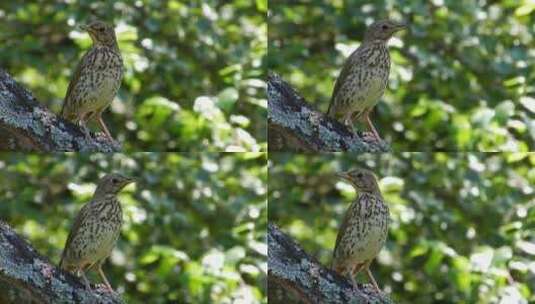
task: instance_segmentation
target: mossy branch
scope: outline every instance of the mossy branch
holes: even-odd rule
[[[0,150],[17,151],[34,151],[45,152],[68,151],[89,151],[112,152],[121,150],[118,143],[111,142],[104,136],[94,136],[90,139],[86,138],[83,131],[80,127],[65,120],[50,111],[36,100],[29,91],[20,85],[4,70],[0,69]]]
[[[350,281],[317,262],[314,258],[310,256],[290,237],[284,233],[274,224],[270,223],[268,227],[268,280],[296,294],[300,299],[306,303],[339,304],[345,303],[364,304],[392,304],[392,301],[383,294],[377,294],[371,284],[362,285],[362,288],[355,289]]]
[[[63,271],[42,256],[26,241],[16,234],[16,232],[0,219],[0,288],[1,300],[10,303],[83,303],[116,304],[123,303],[117,294],[111,293],[104,288],[99,289],[87,290],[81,280],[69,273]]]
[[[353,133],[348,127],[312,108],[301,95],[279,76],[271,73],[268,77],[268,87],[267,91],[268,101],[269,151],[276,151],[328,152],[343,151],[366,152],[387,152],[390,148],[384,141],[378,142],[374,139]]]

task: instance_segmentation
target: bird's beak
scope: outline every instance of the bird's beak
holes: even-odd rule
[[[407,29],[408,25],[406,23],[400,22],[395,25],[394,32],[396,32]]]
[[[135,178],[129,177],[125,177],[122,183],[122,187],[126,187],[128,185],[132,183],[135,183],[137,180]]]
[[[347,180],[349,179],[349,175],[348,172],[338,172],[340,173],[336,173],[335,176],[339,178],[341,178]]]

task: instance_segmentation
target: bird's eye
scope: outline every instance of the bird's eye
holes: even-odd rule
[[[388,29],[388,25],[382,25],[382,30],[387,30]]]
[[[360,171],[357,175],[358,178],[362,178],[363,177],[363,173],[361,172]]]
[[[97,30],[101,32],[105,30],[104,29],[103,27],[99,27],[101,28],[97,28],[99,29]]]
[[[118,179],[116,178],[112,178],[112,180],[111,180],[113,184],[117,184],[118,183]]]

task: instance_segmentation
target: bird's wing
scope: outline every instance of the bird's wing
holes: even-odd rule
[[[93,54],[92,50],[86,52],[81,59],[76,67],[76,68],[70,82],[65,96],[60,114],[64,118],[67,113],[64,112],[67,110],[68,102],[70,99],[73,90],[75,86],[80,78],[82,70],[86,67],[86,64],[84,64],[87,60],[87,58]]]
[[[365,50],[363,47],[359,47],[347,58],[337,79],[336,79],[327,114],[332,116],[335,113],[331,113],[332,107],[333,107],[335,98],[342,85],[350,74],[352,67],[362,61],[362,57]]]
[[[345,231],[346,231],[349,219],[349,212],[346,212],[343,219],[342,223],[339,228],[333,254],[336,252]]]
[[[74,221],[65,244],[63,252],[61,257],[59,266],[62,267],[63,262],[66,252],[70,246],[71,243],[74,237],[78,232],[83,222],[87,219],[88,215],[91,211],[91,208],[88,206],[92,203],[87,203],[89,204],[84,205],[80,211],[77,215]]]
[[[346,212],[344,218],[340,227],[339,228],[337,237],[333,253],[333,262],[334,260],[334,256],[337,251],[341,241],[344,235],[347,230],[349,223],[349,219],[354,216],[353,214],[354,210],[353,209],[358,207],[359,206],[354,206],[354,204],[361,204],[360,199],[358,197],[357,201],[353,202]]]

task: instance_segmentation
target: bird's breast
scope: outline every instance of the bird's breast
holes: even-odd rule
[[[96,233],[95,238],[96,240],[94,249],[96,257],[103,258],[109,255],[113,248],[120,234],[121,228],[123,222],[122,217],[122,210],[119,201],[115,201],[111,203],[104,204],[99,208],[96,222],[98,226],[95,230]]]
[[[348,210],[348,223],[344,231],[339,231],[342,233],[340,246],[337,247],[342,251],[336,254],[355,263],[360,263],[372,259],[378,254],[385,243],[388,231],[389,213],[388,206],[378,196],[367,194],[359,196],[357,200],[351,204]]]
[[[388,77],[388,71],[381,68],[376,68],[372,69],[369,69],[368,76],[366,83],[363,87],[362,95],[364,96],[361,107],[366,108],[373,107],[379,100],[384,93],[387,85]]]
[[[82,69],[80,77],[77,82],[75,90],[82,108],[86,112],[97,110],[107,107],[111,102],[117,93],[123,76],[123,62],[120,54],[105,48],[99,48],[91,51],[91,52],[84,61],[84,65]]]

